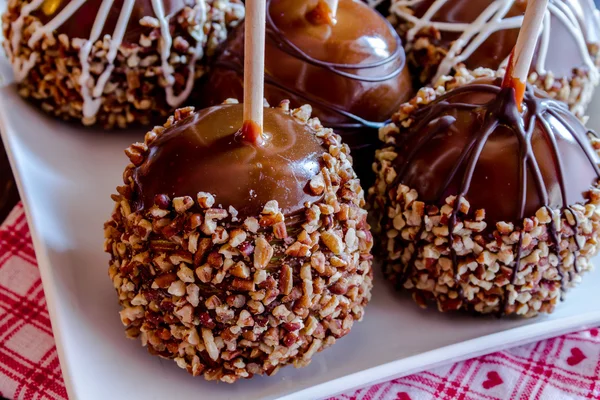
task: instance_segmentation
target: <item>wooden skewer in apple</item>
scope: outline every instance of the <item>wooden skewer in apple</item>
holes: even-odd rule
[[[514,88],[516,101],[520,111],[521,110],[527,79],[533,58],[538,38],[541,32],[543,21],[548,5],[548,0],[529,0],[527,6],[522,27],[521,27],[517,41],[509,60],[502,87],[510,87]]]
[[[335,20],[335,16],[336,17],[339,0],[324,0],[325,4],[326,2],[328,6],[331,14],[334,20]]]
[[[264,64],[265,50],[266,0],[247,0],[246,5],[245,34],[244,88],[243,123],[241,134],[243,140],[259,146],[264,143],[263,132],[264,90]]]
[[[264,68],[265,46],[266,8],[266,0],[247,0],[246,5],[244,69],[244,88],[243,125],[241,130],[242,140],[259,146],[264,144],[263,132],[264,92]],[[320,7],[325,7],[331,23],[335,23],[335,17],[338,5],[338,0],[319,0],[316,10]]]

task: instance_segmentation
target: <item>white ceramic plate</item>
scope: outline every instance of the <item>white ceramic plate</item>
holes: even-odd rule
[[[189,376],[172,362],[150,356],[139,342],[125,339],[119,316],[115,292],[107,275],[108,256],[102,252],[103,224],[113,210],[110,195],[121,181],[122,172],[128,161],[122,150],[131,143],[142,139],[143,132],[108,132],[86,129],[50,119],[23,101],[16,93],[14,85],[0,89],[0,130],[15,172],[30,224],[64,376],[71,399],[99,400],[112,399],[276,399],[304,399],[325,397],[353,388],[413,373],[441,364],[464,359],[600,323],[600,272],[586,276],[582,285],[568,294],[568,301],[560,305],[554,314],[530,320],[504,320],[440,314],[433,310],[421,311],[408,299],[394,293],[382,279],[377,279],[372,302],[368,307],[364,321],[355,325],[351,333],[331,348],[316,356],[308,368],[297,370],[292,367],[283,368],[274,378],[260,377],[232,385],[218,384]],[[594,114],[600,112],[600,96],[591,109]],[[600,118],[595,118],[590,125],[600,129]],[[11,72],[0,62],[0,72]]]

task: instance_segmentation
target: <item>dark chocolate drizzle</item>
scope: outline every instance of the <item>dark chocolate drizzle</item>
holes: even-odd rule
[[[475,110],[479,109],[486,110],[482,128],[474,132],[438,193],[437,204],[441,204],[445,193],[461,167],[466,166],[448,223],[449,230],[448,243],[450,249],[456,286],[460,297],[464,301],[464,296],[458,273],[458,258],[453,244],[454,240],[453,230],[456,225],[461,201],[469,191],[476,166],[486,143],[489,138],[499,126],[508,127],[518,139],[520,160],[519,218],[520,222],[526,217],[527,183],[528,170],[532,171],[537,191],[542,203],[539,208],[546,207],[552,219],[548,232],[552,239],[554,250],[560,261],[560,233],[556,228],[552,210],[549,204],[549,195],[531,145],[532,136],[537,122],[543,124],[545,137],[551,144],[550,148],[558,171],[558,178],[562,200],[562,211],[570,210],[576,222],[570,227],[576,231],[579,222],[576,212],[567,203],[564,166],[550,122],[544,117],[548,114],[561,123],[575,140],[591,164],[596,174],[600,179],[600,168],[594,155],[588,151],[580,135],[561,114],[568,113],[567,105],[548,98],[536,97],[533,87],[528,84],[523,102],[527,112],[522,115],[516,106],[514,88],[501,88],[498,84],[474,83],[457,88],[439,97],[427,106],[415,111],[414,119],[419,121],[403,139],[407,140],[420,133],[428,123],[434,126],[427,135],[420,137],[405,158],[391,187],[395,188],[404,181],[408,168],[415,158],[421,148],[425,148],[437,134],[445,131],[456,122],[455,117],[441,114],[451,109]],[[471,93],[489,93],[497,95],[486,104],[450,103],[449,98]],[[397,284],[400,288],[414,270],[424,225],[423,221],[415,240],[417,245]],[[521,267],[523,232],[521,228],[515,254],[515,263],[510,279],[511,285],[516,282],[517,274]],[[563,272],[557,267],[561,282],[561,291],[565,290],[565,277]],[[498,314],[504,314],[508,306],[508,294]],[[578,273],[577,258],[581,246],[577,243],[578,249],[575,255],[574,267]],[[386,214],[383,221],[383,226],[387,226],[389,219]],[[598,136],[590,130],[587,135]]]

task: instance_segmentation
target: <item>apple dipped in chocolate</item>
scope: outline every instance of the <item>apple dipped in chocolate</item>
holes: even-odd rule
[[[129,337],[139,337],[150,353],[171,359],[195,376],[232,383],[239,379],[265,374],[272,375],[282,366],[292,364],[297,367],[307,365],[315,353],[329,346],[349,332],[354,322],[360,320],[370,296],[372,282],[371,255],[372,239],[366,219],[363,191],[353,170],[348,148],[332,130],[324,128],[317,119],[310,119],[310,106],[290,110],[288,101],[278,107],[264,109],[264,134],[243,131],[242,105],[225,104],[198,111],[188,108],[179,110],[163,126],[148,132],[143,143],[134,144],[126,151],[131,161],[124,174],[124,186],[119,187],[112,216],[105,226],[105,249],[111,256],[109,274],[119,295],[121,318]]]
[[[386,145],[376,153],[378,182],[369,191],[382,228],[382,249],[385,258],[384,275],[396,286],[410,291],[421,306],[435,301],[440,311],[465,310],[480,313],[516,314],[529,316],[552,311],[565,290],[581,280],[582,275],[593,267],[589,259],[597,253],[600,234],[600,198],[598,158],[588,141],[588,131],[564,104],[550,99],[528,85],[520,112],[513,87],[501,87],[498,79],[486,78],[459,85],[453,80],[447,80],[443,86],[423,89],[393,117],[393,123],[379,131]]]
[[[81,121],[85,125],[97,124],[107,128],[149,124],[158,118],[161,122],[188,98],[198,78],[206,72],[209,61],[219,45],[225,40],[228,30],[237,25],[244,17],[244,4],[238,0],[30,0],[10,1],[2,19],[5,40],[3,45],[10,61],[22,96],[31,100],[48,113],[61,119]]]
[[[315,116],[342,136],[350,148],[360,178],[372,177],[371,167],[373,159],[374,144],[377,140],[376,129],[381,126],[398,107],[412,95],[411,79],[405,64],[404,51],[398,36],[388,22],[376,11],[357,0],[339,0],[334,18],[324,0],[303,0],[299,1],[269,0],[267,4],[267,29],[265,71],[265,97],[269,103],[276,104],[283,99],[290,99],[293,107],[311,103]],[[240,98],[243,86],[242,73],[244,58],[244,43],[243,30],[241,26],[234,32],[218,58],[214,70],[206,77],[206,85],[201,91],[203,105],[216,105],[228,98]]]

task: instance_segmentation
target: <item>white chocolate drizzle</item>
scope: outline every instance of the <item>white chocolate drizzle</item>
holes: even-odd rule
[[[166,99],[168,104],[173,107],[176,107],[184,102],[186,98],[188,98],[193,88],[193,84],[195,79],[195,71],[196,61],[202,58],[203,56],[205,37],[203,28],[208,19],[208,9],[205,2],[202,0],[198,0],[196,5],[197,15],[202,16],[198,25],[200,28],[197,36],[196,34],[197,43],[191,58],[188,69],[188,76],[186,80],[186,85],[179,95],[174,94],[172,85],[166,88]]]
[[[188,69],[189,69],[186,85],[179,95],[175,95],[173,89],[173,84],[175,80],[173,73],[173,68],[169,62],[170,52],[172,44],[172,38],[169,29],[169,23],[165,15],[163,4],[162,0],[152,0],[152,4],[156,18],[158,19],[160,25],[161,35],[159,44],[159,48],[161,56],[161,67],[163,75],[168,84],[166,88],[166,102],[172,107],[176,107],[182,103],[189,95],[193,87],[196,60],[202,56],[203,46],[203,40],[198,41],[191,58]],[[201,19],[199,24],[202,28],[207,19],[208,12],[205,1],[197,0],[195,9],[199,14]]]
[[[159,22],[161,34],[158,44],[161,56],[162,65],[161,65],[164,78],[165,78],[170,86],[174,81],[174,78],[172,74],[173,68],[169,63],[170,51],[172,43],[172,38],[169,29],[169,23],[166,19],[162,0],[152,0],[152,4],[155,15]]]
[[[506,17],[516,0],[494,0],[472,23],[461,23],[432,21],[433,16],[450,0],[435,0],[422,17],[417,19],[411,12],[409,8],[416,5],[423,0],[394,0],[390,11],[401,19],[414,24],[407,33],[407,41],[412,41],[423,28],[433,28],[443,32],[455,32],[462,33],[458,39],[454,41],[440,64],[432,81],[436,82],[440,77],[450,74],[455,66],[466,61],[494,32],[511,29],[520,28],[523,21],[523,16]],[[536,67],[539,74],[545,74],[548,51],[550,44],[550,37],[552,17],[558,19],[566,28],[571,35],[586,67],[589,71],[591,80],[596,84],[599,80],[600,74],[588,50],[584,25],[582,25],[583,16],[575,9],[571,3],[560,0],[551,0],[544,19],[543,29],[540,35],[540,42]],[[595,23],[599,23],[597,14],[594,14]],[[595,7],[591,3],[591,10],[595,11]],[[506,65],[507,59],[501,64]],[[593,0],[581,0],[590,2]]]
[[[79,77],[79,82],[81,89],[81,93],[83,100],[83,108],[82,113],[85,118],[90,118],[96,115],[101,104],[101,99],[99,98],[94,99],[90,93],[90,89],[88,83],[90,79],[90,75],[89,71],[90,67],[89,62],[89,58],[93,44],[99,39],[103,27],[106,21],[108,14],[113,3],[113,0],[107,0],[102,2],[92,28],[90,35],[90,39],[85,41],[80,47],[79,58],[81,65],[81,73]],[[96,91],[94,86],[93,92]]]
[[[24,61],[22,58],[14,56],[19,52],[22,35],[24,20],[30,13],[40,7],[44,0],[33,0],[32,2],[27,4],[22,7],[21,12],[17,19],[11,23],[11,27],[12,35],[10,43],[5,47],[8,54],[9,59],[14,60],[12,64],[16,81],[22,81],[27,75],[29,71],[35,64],[38,58],[38,54],[34,52],[31,53],[28,59]]]
[[[109,46],[106,56],[106,66],[95,82],[90,73],[90,57],[94,44],[101,39],[100,35],[104,28],[114,0],[103,0],[94,21],[89,38],[68,38],[81,40],[79,55],[81,70],[78,82],[83,103],[82,113],[84,118],[92,118],[96,116],[101,106],[103,93],[115,68],[114,63],[124,38],[136,0],[124,0],[115,28],[112,35],[105,35],[104,39],[108,40]],[[193,88],[196,61],[203,57],[203,49],[207,39],[203,29],[208,17],[207,0],[196,0],[194,8],[198,14],[199,27],[191,33],[197,42],[192,54],[186,55],[188,62],[188,74],[183,90],[176,95],[173,87],[175,83],[174,68],[169,62],[171,54],[172,40],[169,23],[170,16],[165,15],[163,0],[152,0],[152,6],[160,27],[159,46],[162,74],[167,84],[165,88],[167,104],[174,108],[180,106],[190,94]],[[24,19],[40,7],[45,0],[33,0],[21,8],[19,17],[11,24],[11,43],[5,46],[9,57],[12,61],[16,81],[23,81],[39,59],[39,53],[33,50],[27,59],[16,56],[20,53]],[[26,44],[31,48],[44,37],[52,33],[68,20],[87,0],[71,0],[60,12],[47,23],[36,28]]]
[[[53,19],[46,24],[36,29],[32,34],[28,42],[28,46],[32,47],[44,36],[48,34],[53,31],[59,27],[65,22],[84,4],[86,0],[72,0],[67,4],[65,8],[58,13]]]

